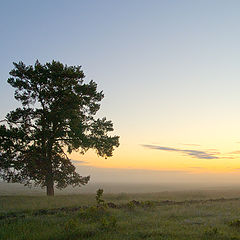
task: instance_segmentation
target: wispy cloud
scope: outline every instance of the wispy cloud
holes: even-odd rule
[[[191,169],[204,169],[206,168],[200,167],[188,167]]]
[[[151,149],[167,151],[179,152],[184,153],[184,154],[195,158],[202,159],[218,159],[219,157],[215,155],[216,153],[211,152],[203,151],[188,149],[183,149],[168,147],[159,146],[151,145],[141,145],[144,147]]]
[[[240,154],[240,151],[238,150],[236,151],[231,152],[228,154]]]
[[[220,158],[233,159],[239,159],[240,151],[238,150],[230,152],[223,154],[225,155]]]
[[[79,165],[83,164],[87,164],[88,162],[87,161],[77,160],[71,160],[71,162]]]
[[[195,146],[198,147],[202,145],[197,144],[183,143],[182,143],[181,145],[191,146]]]

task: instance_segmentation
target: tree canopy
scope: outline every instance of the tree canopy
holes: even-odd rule
[[[114,148],[119,146],[119,137],[109,135],[113,130],[113,123],[105,118],[99,119],[95,119],[95,115],[100,108],[100,103],[104,96],[103,91],[97,92],[97,84],[93,81],[86,83],[84,81],[85,76],[80,66],[68,66],[56,61],[44,64],[37,61],[34,65],[27,66],[22,62],[14,63],[14,68],[10,73],[11,77],[8,79],[8,83],[15,89],[15,99],[21,103],[21,107],[9,112],[1,123],[0,128],[0,178],[6,181],[23,183],[26,185],[36,184],[47,188],[47,195],[54,195],[54,186],[60,189],[64,188],[69,185],[76,186],[80,186],[85,184],[89,181],[90,177],[82,177],[76,170],[67,154],[78,150],[83,154],[89,149],[95,149],[98,155],[102,157],[111,157],[113,153]]]

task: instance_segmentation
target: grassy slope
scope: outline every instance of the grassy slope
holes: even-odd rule
[[[11,213],[20,213],[14,217],[0,220],[0,239],[12,240],[57,239],[55,240],[74,239],[162,239],[187,239],[224,239],[229,240],[240,239],[240,226],[231,226],[229,222],[236,221],[240,217],[240,200],[235,200],[216,202],[196,203],[192,204],[155,206],[149,208],[137,207],[126,207],[119,209],[115,209],[99,210],[93,207],[92,211],[86,213],[86,210],[80,210],[69,213],[62,211],[52,215],[47,214],[35,216],[33,210],[42,209],[48,209],[61,207],[88,206],[95,204],[95,196],[92,194],[78,195],[58,196],[53,198],[49,198],[41,196],[10,196],[0,197],[0,216]],[[198,192],[171,192],[148,194],[110,194],[104,195],[104,200],[119,203],[126,203],[133,199],[141,201],[152,200],[159,201],[168,199],[180,201],[190,199],[204,199],[224,197],[239,197],[238,192],[233,192],[200,191]],[[116,226],[111,226],[111,215],[117,222]],[[21,211],[28,211],[24,218],[21,217]]]

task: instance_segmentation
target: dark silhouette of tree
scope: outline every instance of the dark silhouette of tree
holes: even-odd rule
[[[108,157],[112,156],[114,148],[119,146],[119,136],[110,136],[107,134],[113,130],[113,125],[111,121],[107,121],[106,118],[96,119],[94,117],[100,107],[100,102],[104,96],[102,92],[97,92],[97,85],[93,80],[88,83],[84,83],[84,74],[80,66],[68,66],[56,61],[42,65],[37,60],[34,66],[27,66],[22,62],[14,63],[15,68],[10,73],[11,77],[8,79],[8,83],[15,88],[15,99],[21,102],[22,107],[8,113],[0,126],[0,177],[7,182],[14,182],[23,183],[26,185],[39,185],[47,188],[47,195],[54,196],[54,187],[61,189],[69,185],[76,186],[84,185],[89,181],[90,177],[82,177],[75,170],[75,168],[68,157],[67,153],[78,150],[83,154],[89,149],[95,149],[98,155],[102,157]]]

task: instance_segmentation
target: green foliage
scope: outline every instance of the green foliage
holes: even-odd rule
[[[97,204],[98,205],[79,210],[78,217],[84,221],[87,222],[98,222],[99,224],[99,229],[102,231],[107,231],[114,230],[116,229],[117,221],[115,217],[109,214],[109,212],[104,200],[102,199],[103,193],[103,189],[98,189],[96,195],[96,200]]]
[[[65,222],[62,234],[64,240],[69,240],[83,238],[88,238],[93,236],[97,234],[97,230],[95,230],[90,226],[92,225],[84,225],[76,218],[72,218]]]
[[[103,193],[103,189],[98,189],[96,194],[96,198],[97,206],[99,206],[104,205],[105,201],[102,199]]]
[[[133,201],[131,201],[127,203],[127,206],[128,210],[133,211],[134,210],[136,206]]]
[[[206,230],[205,229],[204,235],[208,237],[213,237],[221,233],[219,231],[217,228],[218,227],[212,227],[210,228]]]
[[[98,155],[106,158],[112,156],[114,148],[119,146],[119,136],[109,136],[109,132],[113,131],[113,125],[111,121],[107,121],[106,118],[96,119],[94,117],[100,108],[100,103],[104,96],[102,91],[97,92],[97,85],[93,80],[86,84],[84,81],[85,76],[80,66],[68,66],[56,61],[42,65],[37,60],[34,66],[27,66],[22,62],[14,63],[15,68],[10,73],[11,77],[8,79],[8,83],[15,89],[15,99],[19,101],[22,106],[7,114],[5,120],[4,124],[0,125],[0,177],[7,182],[18,182],[27,185],[34,183],[43,187],[47,187],[49,195],[53,195],[53,186],[62,189],[69,185],[76,186],[80,186],[85,184],[89,181],[89,177],[83,177],[77,173],[67,154],[78,150],[83,154],[89,149],[95,149]]]
[[[229,224],[231,226],[239,228],[240,226],[240,219],[236,219],[232,220]]]
[[[78,213],[78,217],[84,221],[89,222],[94,222],[98,221],[104,217],[104,216],[108,216],[109,214],[106,210],[105,208],[101,208],[94,206],[83,209],[81,209]]]
[[[65,223],[64,227],[64,231],[68,233],[72,233],[78,231],[79,229],[79,222],[75,219],[72,218],[70,219]]]
[[[141,205],[143,208],[149,208],[147,209],[152,208],[155,206],[155,205],[153,201],[143,201],[142,200]]]
[[[157,238],[159,240],[168,240],[169,238],[158,229],[154,230],[148,230],[142,229],[142,230],[135,232],[134,231],[133,240],[134,238],[139,239],[155,239]]]
[[[100,230],[104,231],[108,231],[115,230],[117,226],[117,221],[116,217],[112,216],[107,216],[109,217],[103,217],[100,222]]]
[[[200,204],[192,203],[185,204],[155,205],[154,210],[142,209],[142,199],[146,200],[146,194],[126,194],[127,199],[136,199],[131,202],[137,204],[139,200],[141,205],[131,212],[125,210],[125,204],[120,200],[116,201],[116,195],[112,194],[107,195],[107,199],[122,207],[114,209],[94,206],[89,208],[83,207],[91,204],[95,204],[95,194],[81,194],[83,195],[59,196],[55,198],[48,198],[49,202],[47,205],[46,196],[14,196],[0,197],[0,216],[9,215],[11,219],[0,218],[0,239],[30,240],[72,240],[87,239],[91,240],[102,239],[112,239],[116,240],[125,239],[134,239],[138,240],[142,239],[153,240],[184,240],[189,239],[193,240],[197,239],[206,240],[240,240],[240,233],[238,227],[234,227],[230,224],[230,220],[238,225],[238,219],[240,212],[238,199],[232,200],[201,202]],[[156,194],[148,194],[149,201],[156,202]],[[43,208],[44,215],[35,215],[35,211]],[[182,200],[182,196],[177,192],[170,194],[175,194],[176,200]],[[161,197],[169,193],[160,193]],[[162,199],[158,196],[158,200],[160,203]],[[76,207],[82,206],[81,211]],[[26,209],[33,209],[27,213]],[[58,214],[60,210],[65,214]],[[24,211],[25,217],[21,217]],[[209,193],[209,198],[213,199]],[[57,206],[59,211],[55,211]]]

